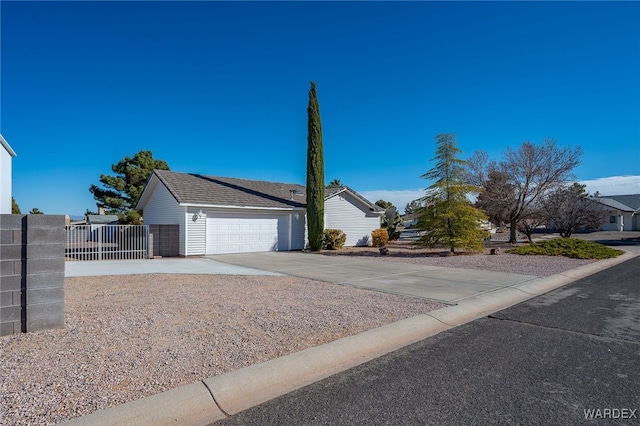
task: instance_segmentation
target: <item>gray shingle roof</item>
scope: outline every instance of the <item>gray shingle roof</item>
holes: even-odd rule
[[[305,189],[302,185],[223,177],[207,176],[197,174],[181,173],[155,169],[154,173],[167,188],[179,203],[224,206],[231,206],[269,208],[305,208]],[[298,194],[291,194],[295,190]]]
[[[266,208],[281,208],[288,209],[306,208],[306,191],[304,186],[297,184],[262,181],[174,172],[165,170],[154,170],[154,174],[166,187],[178,203],[185,204]],[[384,212],[377,205],[373,204],[348,187],[344,186],[337,188],[325,188],[325,199],[334,196],[343,191],[348,191],[375,212]]]
[[[87,215],[87,220],[89,224],[117,224],[119,220],[118,216],[116,215]]]
[[[631,195],[621,195],[607,196],[603,198],[613,199],[614,200],[629,207],[635,211],[640,208],[640,194],[635,194]]]
[[[618,210],[625,211],[637,211],[640,207],[640,195],[622,195],[618,196],[594,197],[593,200],[598,202],[604,205]]]

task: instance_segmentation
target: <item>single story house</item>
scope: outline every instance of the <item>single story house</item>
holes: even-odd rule
[[[12,158],[17,156],[15,152],[0,133],[0,214],[12,214]]]
[[[136,208],[143,211],[144,223],[148,225],[179,224],[179,254],[183,256],[247,252],[302,250],[307,246],[306,227],[306,198],[305,187],[301,185],[173,172],[164,170],[154,170],[145,187]],[[348,187],[326,188],[325,201],[325,228],[341,229],[347,236],[346,246],[369,245],[371,232],[380,226],[380,218],[384,212]]]
[[[601,197],[591,197],[592,200],[600,204],[603,209],[607,212],[606,218],[601,228],[602,230],[615,231],[640,231],[640,193],[633,195],[620,195]]]

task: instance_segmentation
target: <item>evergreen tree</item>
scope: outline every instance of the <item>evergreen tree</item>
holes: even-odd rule
[[[127,223],[136,223],[132,218],[139,218],[141,212],[135,212],[135,207],[147,181],[154,169],[169,170],[168,163],[162,160],[154,159],[151,151],[140,151],[132,158],[128,156],[112,166],[112,171],[116,173],[116,176],[104,175],[99,176],[102,187],[91,185],[90,190],[99,207],[104,207],[108,213],[119,215],[121,221]]]
[[[21,211],[19,206],[13,197],[12,198],[12,214],[21,214]]]
[[[324,167],[322,133],[320,114],[315,82],[311,82],[311,87],[309,91],[308,114],[308,138],[307,161],[306,201],[307,205],[307,221],[309,244],[311,251],[318,251],[322,249],[324,233],[324,199],[325,195],[324,178]]]
[[[417,243],[427,247],[442,245],[449,247],[451,252],[455,254],[455,247],[473,251],[480,251],[486,234],[480,227],[480,222],[487,219],[484,213],[473,206],[467,197],[469,193],[476,192],[477,188],[464,182],[466,161],[457,158],[461,150],[457,148],[455,134],[441,134],[436,136],[436,148],[435,166],[421,177],[427,179],[436,181],[427,190],[427,195],[421,200],[426,207],[419,210],[418,227],[426,232]]]

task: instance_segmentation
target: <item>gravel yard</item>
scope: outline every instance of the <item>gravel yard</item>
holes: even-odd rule
[[[380,261],[426,265],[450,268],[456,268],[521,274],[546,277],[593,262],[592,260],[576,259],[571,259],[563,257],[537,256],[525,256],[503,253],[496,255],[483,254],[475,255],[461,255],[441,257],[437,254],[431,256],[399,254],[392,249],[390,255],[380,256],[377,251],[370,254],[359,253],[360,256],[376,256]]]
[[[292,277],[204,275],[175,275],[158,274],[69,278],[65,279],[66,329],[0,337],[0,425],[50,424],[167,390],[182,385],[315,346],[444,306],[433,301],[381,293]]]

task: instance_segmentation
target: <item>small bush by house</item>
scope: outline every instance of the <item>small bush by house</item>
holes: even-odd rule
[[[324,249],[329,250],[337,250],[341,249],[344,245],[346,241],[346,235],[343,231],[336,229],[326,229],[324,232],[324,238],[323,243]]]
[[[379,228],[381,229],[375,229],[372,233],[372,245],[375,247],[382,247],[388,243],[389,237],[388,231],[385,229]]]

